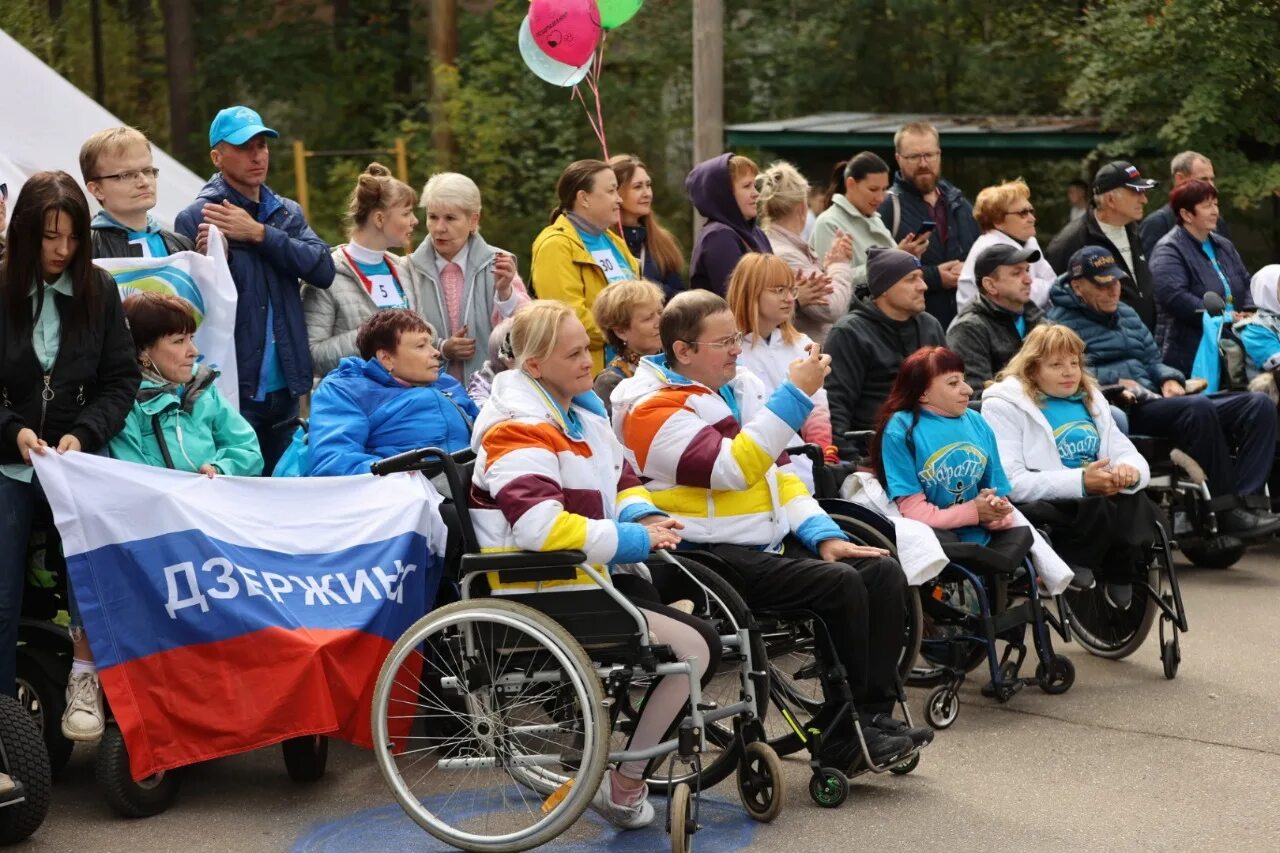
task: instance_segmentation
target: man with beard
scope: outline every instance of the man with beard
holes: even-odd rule
[[[963,263],[979,233],[972,206],[959,189],[940,177],[942,157],[938,130],[929,122],[911,122],[898,129],[894,141],[898,170],[878,214],[890,228],[896,242],[908,234],[921,234],[921,222],[935,223],[928,246],[921,259],[927,289],[926,310],[946,329],[956,314],[956,290]]]

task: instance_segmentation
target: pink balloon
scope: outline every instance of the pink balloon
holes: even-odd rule
[[[600,40],[602,32],[599,11],[595,0],[532,0],[529,12],[530,26],[534,41],[550,58],[575,67],[582,65],[591,58]]]

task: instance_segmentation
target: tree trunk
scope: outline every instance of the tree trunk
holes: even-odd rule
[[[454,67],[456,63],[457,42],[456,9],[456,0],[430,0],[430,60],[433,69],[438,66]],[[436,168],[445,169],[452,167],[455,154],[455,141],[443,101],[444,95],[433,71],[432,76],[431,109],[432,123],[431,132]]]
[[[192,90],[195,72],[193,12],[191,0],[162,0],[165,40],[165,56],[168,86],[168,97],[171,152],[180,160],[190,165],[194,159],[192,135]]]

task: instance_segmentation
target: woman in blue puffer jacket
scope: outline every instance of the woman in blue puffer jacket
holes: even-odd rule
[[[373,462],[408,450],[435,445],[451,453],[469,446],[472,425],[479,411],[457,380],[440,370],[441,355],[432,343],[432,329],[418,314],[401,308],[377,312],[360,326],[355,343],[361,357],[346,357],[321,383],[313,395],[309,428],[309,475],[330,476],[368,473]]]

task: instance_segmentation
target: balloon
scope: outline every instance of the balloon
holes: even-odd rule
[[[534,41],[531,30],[529,17],[526,16],[521,25],[518,39],[519,51],[523,60],[532,72],[544,81],[558,86],[569,87],[577,85],[588,73],[593,63],[593,58],[588,59],[581,67],[575,67],[552,59],[543,52]]]
[[[532,0],[528,17],[534,42],[551,59],[577,68],[591,58],[602,36],[599,11],[595,0]]]
[[[643,0],[597,0],[602,29],[612,30],[629,21],[639,10],[643,4]]]

